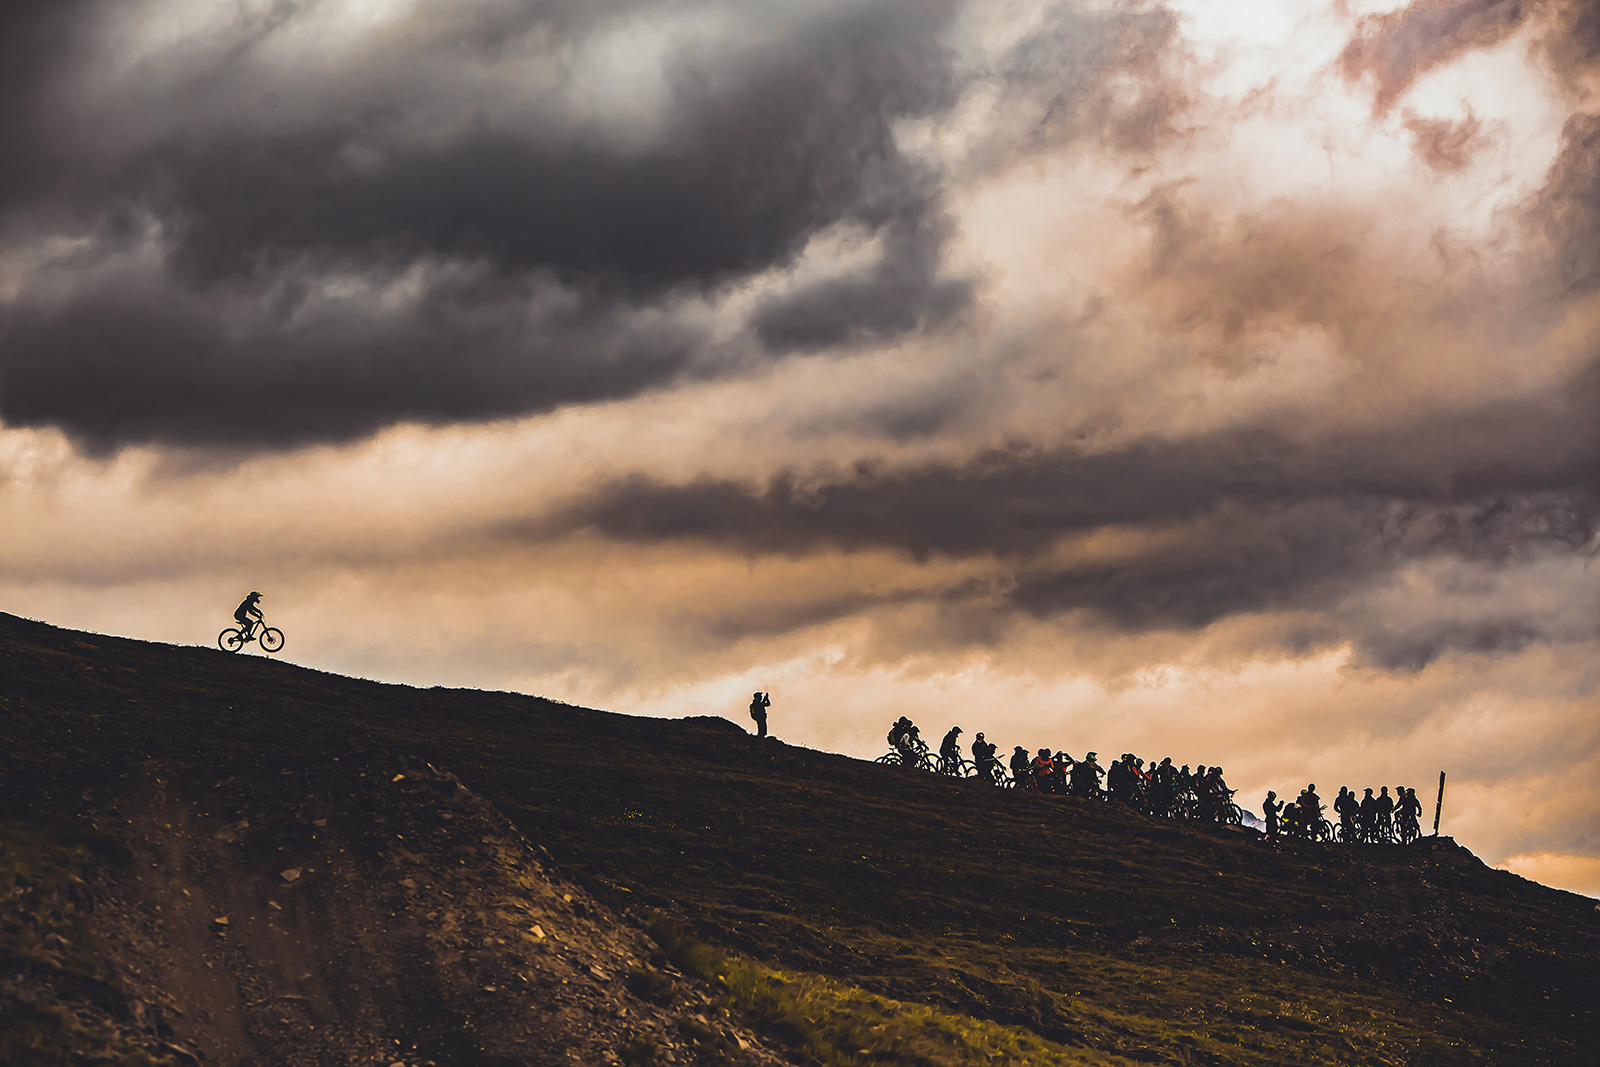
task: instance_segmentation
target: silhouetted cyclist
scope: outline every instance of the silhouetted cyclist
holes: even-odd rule
[[[959,746],[959,738],[963,730],[958,725],[952,727],[943,738],[940,749],[940,755],[946,767],[958,767],[962,761]]]
[[[1032,777],[1030,771],[1030,758],[1025,748],[1020,745],[1016,745],[1009,761],[1014,783],[1017,788],[1027,789],[1032,788]]]
[[[264,622],[264,617],[258,606],[259,602],[262,598],[262,594],[257,591],[251,591],[248,595],[239,605],[234,613],[234,617],[239,624],[244,635],[248,639],[252,634],[255,622]]]
[[[926,752],[926,746],[920,737],[919,729],[905,716],[901,716],[892,726],[887,738],[890,745],[899,752],[905,765],[914,766],[919,762],[918,755]]]
[[[1208,821],[1222,821],[1235,791],[1228,787],[1223,776],[1223,769],[1219,766],[1212,766],[1203,783],[1202,818]]]
[[[1306,789],[1302,791],[1296,802],[1314,816],[1319,818],[1323,807],[1316,791],[1315,783],[1309,783]]]
[[[758,726],[758,737],[765,737],[767,733],[767,710],[770,706],[770,694],[762,692],[755,692],[750,703],[749,713]]]
[[[1358,804],[1358,820],[1360,832],[1360,839],[1364,841],[1372,841],[1375,836],[1378,805],[1372,789],[1369,787],[1364,789],[1364,795]]]
[[[1035,788],[1042,792],[1051,794],[1054,790],[1056,767],[1050,748],[1040,748],[1036,757],[1031,762],[1031,772]]]
[[[1339,816],[1344,841],[1348,843],[1358,840],[1360,834],[1358,819],[1360,806],[1354,794],[1346,786],[1341,786],[1340,791],[1333,804],[1334,810]]]
[[[1107,791],[1111,799],[1131,802],[1134,798],[1133,753],[1124,753],[1120,758],[1112,763],[1107,770],[1106,785]]]
[[[1375,802],[1374,837],[1379,840],[1389,840],[1393,833],[1393,822],[1394,798],[1390,797],[1387,786],[1382,786]]]
[[[985,740],[985,735],[981,731],[977,733],[971,749],[979,777],[990,782],[996,782],[999,777],[996,773],[998,766],[996,755],[997,746]]]
[[[1051,792],[1064,796],[1069,794],[1069,772],[1076,762],[1065,750],[1058,750],[1054,755],[1054,769]]]
[[[1160,817],[1165,817],[1171,813],[1175,799],[1178,771],[1172,764],[1170,756],[1163,758],[1160,764],[1152,769],[1149,776],[1150,782],[1147,808],[1150,814]]]
[[[1402,842],[1408,843],[1420,835],[1420,820],[1422,805],[1416,796],[1414,788],[1396,787],[1403,792],[1396,807],[1396,820]]]
[[[1100,795],[1100,780],[1106,772],[1096,763],[1097,753],[1089,751],[1083,759],[1074,764],[1071,775],[1071,791],[1073,795],[1093,799]]]

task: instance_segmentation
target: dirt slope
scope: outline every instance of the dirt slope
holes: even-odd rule
[[[780,1063],[755,1036],[706,1017],[711,991],[650,964],[659,949],[640,930],[551,873],[548,863],[491,805],[425,763],[346,757],[266,768],[208,783],[173,768],[149,768],[90,796],[93,825],[128,848],[128,862],[102,867],[90,884],[94,927],[126,993],[141,1003],[148,1023],[205,1063],[319,1067],[349,1064],[529,1065],[539,1067],[616,1062],[620,1053],[654,1047],[658,1062]],[[732,1055],[698,1054],[681,1027],[685,1018],[715,1027]],[[639,997],[629,986],[645,991],[672,992],[670,1006]]]
[[[0,722],[12,798],[59,795],[68,807],[83,785],[153,757],[210,786],[239,767],[246,778],[274,761],[331,758],[381,746],[447,767],[550,853],[556,865],[612,905],[661,909],[784,974],[843,984],[834,1001],[855,1004],[850,988],[882,997],[937,1011],[950,1031],[1000,1025],[1058,1043],[1077,1061],[1245,1064],[1590,1064],[1600,1041],[1594,990],[1600,987],[1600,916],[1592,901],[1490,870],[1448,840],[1408,849],[1266,848],[1254,836],[1152,820],[1108,806],[1014,795],[754,739],[724,720],[640,720],[516,695],[378,685],[257,659],[73,633],[0,615]],[[862,1022],[862,1048],[823,1062],[986,1062],[922,1056],[869,1036],[895,1028],[886,1014]],[[803,1005],[767,1030],[795,1036],[821,1017]],[[374,892],[395,892],[375,875]]]

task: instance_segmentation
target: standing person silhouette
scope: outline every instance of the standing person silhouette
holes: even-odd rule
[[[750,703],[749,711],[758,728],[757,736],[763,738],[767,736],[767,710],[771,703],[769,693],[755,692]]]
[[[239,624],[246,638],[251,636],[255,621],[264,621],[264,617],[258,606],[263,594],[257,591],[251,591],[235,610],[234,617]]]
[[[1269,789],[1263,804],[1263,813],[1265,817],[1265,832],[1269,840],[1276,838],[1280,828],[1280,816],[1285,806],[1284,801],[1278,800],[1275,791]]]

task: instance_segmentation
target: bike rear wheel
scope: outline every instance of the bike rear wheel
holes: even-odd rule
[[[281,650],[285,642],[285,637],[280,628],[269,627],[262,630],[258,637],[259,644],[264,651],[271,653]]]
[[[245,643],[245,638],[242,632],[236,628],[228,628],[219,633],[218,644],[223,651],[238,652]]]

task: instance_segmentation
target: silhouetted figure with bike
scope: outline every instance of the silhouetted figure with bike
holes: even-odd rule
[[[926,744],[921,738],[919,728],[905,716],[901,716],[890,728],[887,739],[893,751],[878,758],[876,762],[899,765],[904,767],[928,770],[935,769]]]
[[[226,628],[219,634],[218,645],[225,651],[236,652],[252,641],[257,641],[263,650],[270,653],[280,650],[284,644],[284,635],[280,629],[266,626],[264,616],[258,607],[263,594],[252,590],[237,607],[234,614],[238,628]]]

